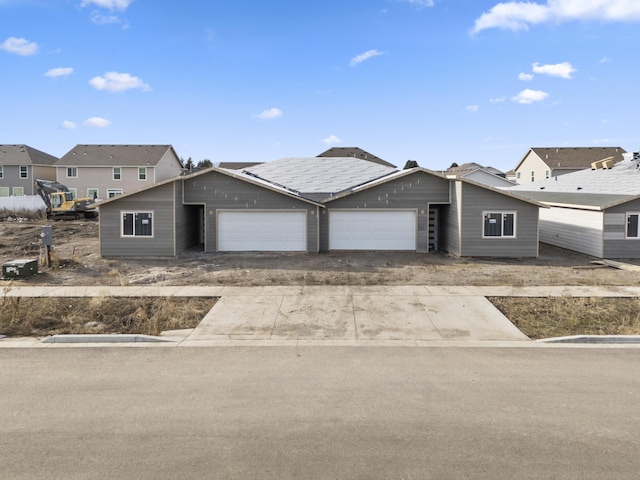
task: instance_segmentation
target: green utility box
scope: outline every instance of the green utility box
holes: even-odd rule
[[[29,259],[19,259],[6,262],[2,265],[2,273],[4,278],[26,278],[38,273],[38,264],[37,260]]]

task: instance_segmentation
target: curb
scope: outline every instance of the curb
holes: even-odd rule
[[[535,341],[539,343],[579,343],[602,344],[640,344],[640,335],[575,335],[573,336],[556,337],[537,340]]]
[[[129,343],[152,342],[171,342],[171,340],[148,335],[128,334],[105,334],[83,335],[82,334],[74,335],[60,334],[62,335],[53,335],[42,340],[41,343]]]

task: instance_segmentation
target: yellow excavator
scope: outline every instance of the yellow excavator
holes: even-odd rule
[[[56,181],[35,179],[38,193],[46,205],[47,218],[76,219],[81,217],[90,218],[95,218],[99,215],[96,208],[92,206],[95,202],[95,198],[74,198],[72,192],[64,185]]]

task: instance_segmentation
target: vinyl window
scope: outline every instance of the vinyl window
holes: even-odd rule
[[[121,235],[124,237],[153,237],[153,212],[122,212],[122,228]]]
[[[113,172],[113,180],[121,180],[122,176],[121,175],[121,167],[113,167],[112,174]]]
[[[10,192],[9,187],[0,187],[0,197],[9,197],[10,195],[9,190]]]
[[[99,197],[99,189],[97,188],[88,188],[87,191],[87,197],[95,199]]]
[[[22,187],[13,187],[13,196],[24,196],[24,188]]]
[[[110,198],[123,194],[123,190],[121,189],[107,189],[107,197]]]
[[[77,167],[67,167],[67,178],[77,178],[78,176],[78,172]]]
[[[28,178],[28,166],[20,166],[19,169],[19,176],[24,179]]]
[[[144,167],[139,167],[138,170],[138,178],[140,181],[144,181],[147,180],[147,169]]]
[[[3,166],[1,164],[0,166],[0,178],[3,178],[4,176]]]
[[[516,231],[516,212],[484,212],[483,231],[483,238],[500,237],[504,237],[511,238],[515,237]]]
[[[640,213],[626,213],[626,238],[631,239],[636,239],[640,238],[640,230],[639,225]]]

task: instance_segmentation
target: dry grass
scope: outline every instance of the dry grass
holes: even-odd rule
[[[533,339],[575,335],[640,335],[640,299],[636,298],[590,297],[548,297],[540,298],[518,297],[488,297],[490,301],[525,334]]]
[[[61,334],[113,333],[158,335],[163,331],[195,327],[215,304],[216,299],[209,297],[142,297],[111,297],[107,296],[87,298],[44,298],[12,297],[5,295],[0,297],[0,334],[8,336],[41,336]]]

